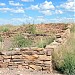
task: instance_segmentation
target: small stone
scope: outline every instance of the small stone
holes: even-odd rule
[[[21,69],[24,67],[22,65],[18,65],[18,68]]]
[[[43,68],[41,66],[31,65],[28,66],[34,70],[41,70]]]
[[[30,55],[25,55],[25,58],[29,60],[34,60],[38,58],[38,55],[32,55],[28,56]]]
[[[40,51],[44,50],[44,48],[37,48],[36,51]]]
[[[40,54],[38,59],[44,61],[49,61],[53,58],[51,56],[41,55]]]

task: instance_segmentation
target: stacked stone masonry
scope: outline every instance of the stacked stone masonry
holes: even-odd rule
[[[51,62],[52,58],[51,56],[51,52],[46,52],[45,49],[41,48],[27,48],[18,50],[10,51],[9,51],[5,53],[4,52],[0,53],[0,67],[3,68],[8,68],[6,67],[11,68],[24,68],[36,70],[50,70],[51,72],[51,69],[50,69],[52,66]]]
[[[70,28],[69,28],[65,30],[64,31],[64,32],[56,34],[56,39],[53,41],[55,42],[53,42],[49,45],[48,45],[44,48],[31,47],[29,48],[14,48],[14,50],[12,51],[0,52],[0,68],[8,68],[6,67],[11,68],[23,68],[35,70],[41,70],[39,71],[44,70],[46,70],[52,72],[52,53],[54,50],[56,48],[65,43],[67,39],[70,35]]]

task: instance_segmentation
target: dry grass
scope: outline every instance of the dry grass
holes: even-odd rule
[[[68,75],[75,75],[75,35],[74,37],[75,33],[75,27],[74,25],[71,29],[71,35],[67,42],[67,44],[60,47],[59,50],[56,51],[56,53],[54,53],[54,60],[55,68],[61,72],[66,73]]]

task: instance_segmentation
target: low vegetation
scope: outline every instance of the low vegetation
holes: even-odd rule
[[[68,39],[67,44],[62,46],[58,51],[59,52],[55,52],[53,58],[54,56],[54,60],[53,60],[55,67],[55,69],[61,72],[61,73],[65,73],[67,75],[75,75],[75,35],[74,37],[75,33],[75,26],[73,26],[71,30],[71,37]]]
[[[26,31],[28,32],[26,33],[35,34],[36,32],[36,28],[34,24],[30,25],[27,25]]]
[[[9,31],[9,28],[5,27],[4,26],[1,30],[0,28],[0,32],[5,32]]]
[[[0,37],[0,42],[4,41],[3,40],[1,36]]]
[[[41,39],[37,44],[37,46],[41,48],[45,48],[46,46],[47,45],[54,41],[55,38],[53,37],[49,37],[45,38],[41,38]]]
[[[25,38],[21,35],[16,35],[14,38],[14,39],[13,43],[15,47],[29,47],[32,43],[32,41],[30,39],[26,38]]]
[[[41,38],[34,43],[35,39],[33,37],[29,38],[26,38],[22,35],[16,35],[14,38],[14,39],[13,43],[14,47],[28,47],[33,46],[43,48],[47,47],[45,46],[49,44],[52,42],[53,42],[54,38],[55,37],[45,37]]]

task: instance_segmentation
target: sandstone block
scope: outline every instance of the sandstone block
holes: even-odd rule
[[[0,61],[3,61],[3,57],[1,55],[0,57]]]
[[[40,55],[44,55],[46,53],[44,51],[40,51],[36,54]]]
[[[38,59],[38,55],[34,54],[36,55],[32,55],[28,56],[30,55],[25,55],[25,58],[29,60],[33,60]]]
[[[31,51],[26,51],[21,54],[29,55],[33,55],[33,52]]]
[[[23,69],[23,66],[22,65],[18,65],[19,70],[20,69]]]
[[[36,60],[35,59],[35,64],[42,64],[43,62],[44,61]]]
[[[37,48],[36,51],[41,51],[45,48]]]
[[[51,56],[52,52],[52,51],[53,50],[49,49],[44,50],[46,51],[46,55],[49,56]]]
[[[41,55],[40,54],[38,59],[44,61],[49,61],[53,58],[51,56]]]
[[[14,55],[13,54],[12,59],[21,59],[22,57],[22,55]]]
[[[20,51],[28,51],[29,50],[28,46],[27,48],[21,48]]]
[[[53,62],[49,61],[45,61],[44,64],[47,64],[49,65]]]
[[[15,62],[10,62],[9,61],[8,66],[12,66],[14,63]]]
[[[11,56],[8,56],[4,55],[3,58],[6,59],[11,59]]]
[[[29,68],[32,68],[34,70],[42,70],[42,67],[40,66],[33,65],[29,65]]]
[[[3,68],[7,68],[8,67],[8,63],[4,62],[5,63],[2,63],[1,67]]]
[[[34,51],[38,49],[37,47],[30,47],[32,48],[30,49]]]
[[[11,59],[4,59],[4,62],[10,62]]]
[[[11,62],[23,62],[25,60],[21,59],[12,59]]]
[[[61,43],[63,42],[62,38],[59,38],[55,40],[56,42]]]

